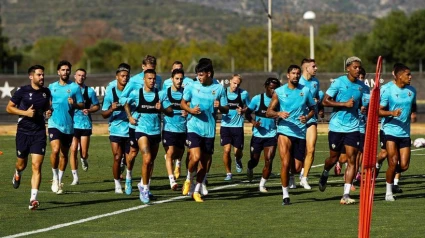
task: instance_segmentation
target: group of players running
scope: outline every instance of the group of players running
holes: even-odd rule
[[[369,88],[362,81],[366,75],[360,59],[354,56],[347,59],[346,66],[347,74],[335,79],[326,93],[322,92],[316,75],[317,67],[314,59],[303,59],[300,66],[290,65],[286,73],[287,81],[283,86],[278,78],[267,78],[264,84],[265,92],[250,98],[247,91],[240,88],[242,77],[236,73],[229,81],[229,85],[226,89],[215,79],[212,61],[207,58],[201,58],[195,68],[196,78],[192,79],[185,76],[182,63],[177,61],[172,64],[171,78],[164,81],[155,73],[156,61],[155,57],[147,55],[142,62],[143,72],[130,77],[130,65],[123,63],[118,66],[115,79],[106,88],[104,100],[101,107],[92,88],[85,86],[86,71],[80,68],[75,71],[74,82],[70,80],[71,64],[67,61],[60,61],[57,67],[59,80],[44,88],[44,67],[36,64],[28,69],[30,85],[19,87],[7,105],[6,112],[19,116],[16,138],[16,148],[17,160],[12,182],[14,188],[18,188],[30,153],[32,158],[31,195],[29,209],[36,209],[39,205],[37,197],[41,179],[41,168],[46,148],[45,119],[48,119],[48,135],[51,146],[51,162],[53,175],[51,190],[58,194],[64,193],[62,180],[69,158],[73,177],[72,185],[79,184],[77,158],[80,154],[83,171],[88,171],[88,150],[92,131],[91,114],[101,109],[101,115],[109,120],[109,138],[113,156],[113,174],[116,194],[123,194],[121,183],[123,162],[126,166],[124,193],[132,194],[133,167],[138,151],[142,156],[142,169],[141,180],[137,185],[141,202],[148,205],[153,197],[150,186],[154,165],[161,140],[165,151],[166,167],[171,189],[175,190],[179,187],[176,181],[180,176],[182,160],[187,145],[188,149],[186,160],[187,176],[182,188],[183,195],[190,195],[197,202],[203,202],[203,197],[208,194],[207,179],[214,151],[217,112],[221,112],[220,142],[223,149],[223,161],[226,172],[225,181],[232,181],[232,145],[234,150],[235,167],[238,173],[243,172],[242,155],[244,143],[244,126],[245,120],[252,124],[252,135],[250,145],[250,155],[246,170],[248,181],[253,182],[253,170],[258,164],[263,153],[264,165],[258,191],[267,193],[266,183],[271,174],[273,160],[278,147],[281,163],[282,205],[291,205],[288,188],[296,188],[294,174],[300,173],[300,185],[305,189],[311,189],[308,177],[314,158],[318,117],[323,117],[323,106],[332,108],[328,135],[330,155],[326,160],[319,182],[319,191],[325,191],[330,169],[339,161],[346,164],[344,190],[340,204],[356,203],[349,195],[356,173],[361,171],[360,167],[369,98]],[[381,124],[381,151],[377,165],[381,165],[384,159],[388,158],[386,177],[387,186],[385,200],[394,201],[393,191],[400,191],[399,187],[394,185],[394,175],[408,169],[410,158],[410,120],[415,120],[416,102],[416,91],[410,84],[411,76],[409,67],[396,63],[393,70],[394,80],[382,86],[379,116],[383,117]]]

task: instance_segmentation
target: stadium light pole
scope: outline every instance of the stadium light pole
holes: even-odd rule
[[[268,67],[267,66],[268,72],[272,72],[272,0],[268,0],[268,8],[266,5],[264,1],[265,0],[260,0],[266,13],[267,13],[268,19],[268,48],[267,46],[268,53],[268,57],[267,61]],[[266,67],[264,67],[265,69],[266,72]],[[263,63],[266,64],[266,63],[267,62]]]
[[[272,72],[273,67],[272,66],[272,0],[268,0],[268,71],[271,72]]]
[[[310,24],[309,28],[310,32],[310,58],[313,59],[314,59],[314,34],[313,21],[316,17],[316,14],[312,11],[308,11],[304,13],[303,18],[303,19],[308,21]]]

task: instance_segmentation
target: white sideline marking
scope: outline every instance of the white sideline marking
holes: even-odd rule
[[[411,152],[417,151],[424,150],[425,148],[419,148],[415,149],[412,149]]]
[[[323,165],[325,164],[317,164],[319,165],[314,165],[310,167],[313,168],[324,166]]]
[[[62,228],[91,221],[102,218],[120,214],[145,208],[151,206],[149,205],[142,205],[134,207],[120,210],[100,215],[90,217],[83,219],[78,220],[71,222],[60,224],[45,228],[32,231],[25,232],[12,235],[3,237],[6,238],[12,238],[26,236],[39,233],[45,232]],[[176,197],[165,200],[154,202],[151,203],[154,204],[160,204],[170,202],[177,200],[182,200],[180,199],[188,198],[188,196],[179,196],[177,197]],[[208,190],[213,191],[222,189],[239,185],[240,184],[233,184],[229,185],[221,186],[210,189]]]

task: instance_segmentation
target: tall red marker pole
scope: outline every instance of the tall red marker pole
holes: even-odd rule
[[[382,64],[382,57],[379,56],[376,67],[375,84],[371,92],[366,127],[365,141],[362,165],[362,175],[360,191],[359,221],[358,232],[358,238],[370,238],[370,233],[373,201],[375,186],[375,175],[377,151],[378,135],[378,116],[380,97],[380,80]]]

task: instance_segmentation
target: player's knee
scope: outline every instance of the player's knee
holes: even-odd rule
[[[32,166],[32,170],[35,171],[41,171],[41,164],[39,163],[33,163]]]
[[[20,171],[26,170],[25,169],[27,165],[26,163],[18,163],[16,164],[16,168],[19,172]]]
[[[398,172],[404,172],[408,170],[409,166],[409,164],[400,164],[400,171]]]
[[[224,147],[223,150],[224,155],[225,154],[229,154],[229,156],[231,152],[231,148],[229,147]]]

